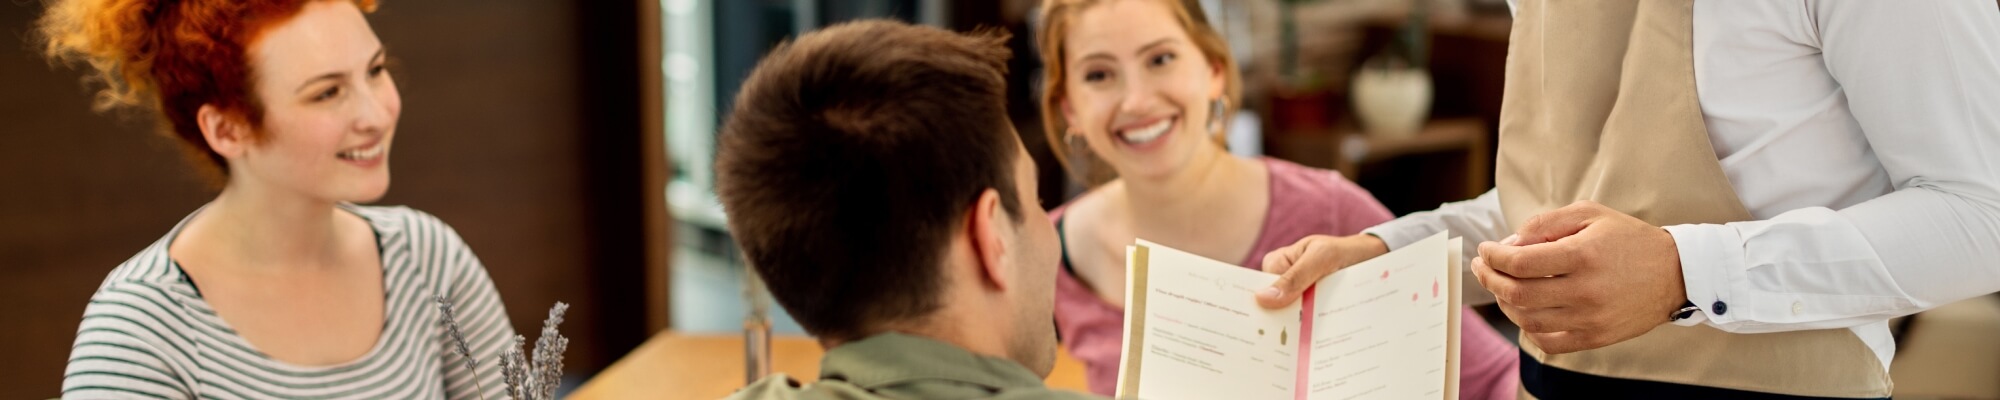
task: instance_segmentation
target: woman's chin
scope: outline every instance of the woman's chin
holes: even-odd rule
[[[1117,172],[1119,177],[1129,180],[1155,180],[1164,179],[1172,176],[1179,171],[1181,166],[1162,157],[1150,157],[1130,158],[1113,165],[1113,169]]]
[[[1173,148],[1169,147],[1142,153],[1127,153],[1113,162],[1112,168],[1117,171],[1120,177],[1135,179],[1163,179],[1173,176],[1186,168],[1189,161],[1189,149]]]
[[[389,187],[389,179],[385,176],[377,179],[372,179],[362,182],[356,182],[339,190],[336,196],[332,196],[336,201],[360,204],[375,202],[384,197]]]

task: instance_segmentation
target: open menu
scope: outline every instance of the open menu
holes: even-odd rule
[[[1293,305],[1280,309],[1264,309],[1255,302],[1254,291],[1271,285],[1279,276],[1206,258],[1142,240],[1128,248],[1124,346],[1116,397],[1148,399],[1418,399],[1457,399],[1462,273],[1460,239],[1440,234],[1341,270],[1317,282]]]

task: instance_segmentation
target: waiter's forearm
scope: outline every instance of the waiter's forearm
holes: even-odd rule
[[[1496,190],[1490,190],[1476,198],[1442,205],[1437,210],[1414,213],[1364,230],[1364,234],[1374,235],[1382,239],[1389,249],[1396,249],[1442,231],[1448,231],[1462,239],[1464,259],[1461,265],[1469,265],[1470,258],[1478,255],[1477,247],[1480,243],[1499,240],[1511,234],[1501,210]],[[1464,288],[1464,303],[1468,306],[1491,304],[1495,301],[1492,294],[1478,284],[1466,284]],[[1478,282],[1469,269],[1464,272],[1466,282]]]
[[[1467,258],[1476,255],[1476,244],[1483,242],[1500,240],[1512,232],[1505,227],[1505,219],[1502,215],[1496,190],[1489,191],[1473,199],[1443,204],[1436,210],[1413,213],[1367,229],[1363,232],[1379,237],[1393,250],[1417,241],[1441,231],[1449,230],[1452,235],[1464,238]]]
[[[1837,212],[1819,207],[1791,211],[1768,220],[1714,225],[1686,225],[1669,227],[1680,249],[1688,299],[1704,309],[1698,318],[1683,323],[1703,322],[1727,331],[1751,333],[1853,327],[1917,312],[2000,289],[2000,246],[2000,204],[1927,187],[1911,187]],[[1713,306],[1717,301],[1727,305],[1720,310]]]

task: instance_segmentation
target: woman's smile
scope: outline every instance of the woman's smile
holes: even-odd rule
[[[1113,130],[1114,136],[1122,146],[1138,152],[1146,152],[1162,147],[1169,140],[1165,140],[1179,125],[1180,118],[1175,115],[1127,125]]]

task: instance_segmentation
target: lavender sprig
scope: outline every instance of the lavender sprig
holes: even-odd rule
[[[526,339],[520,335],[515,335],[511,345],[499,358],[500,367],[506,387],[506,394],[513,399],[526,399],[526,394],[522,387],[526,379],[526,361],[522,349]]]
[[[484,394],[483,385],[479,382],[477,370],[477,360],[472,354],[460,327],[456,320],[453,304],[442,294],[438,294],[433,297],[440,307],[441,315],[441,323],[446,326],[449,336],[455,345],[453,350],[464,359],[464,364],[468,370],[478,392],[480,399],[484,400]]]
[[[568,339],[560,334],[557,328],[563,321],[568,305],[559,301],[551,309],[536,344],[533,361],[535,373],[531,378],[537,380],[538,399],[553,399],[555,389],[559,387],[563,366],[563,353],[567,348]]]
[[[525,337],[514,335],[511,345],[499,355],[498,366],[506,387],[505,392],[508,397],[519,400],[549,400],[555,398],[555,390],[559,388],[563,371],[563,356],[570,339],[561,335],[557,328],[563,321],[569,305],[559,301],[550,310],[531,358],[524,353]],[[451,350],[464,358],[468,369],[473,372],[474,381],[482,399],[484,394],[483,385],[477,377],[477,360],[473,356],[456,320],[454,307],[445,296],[440,295],[435,297],[441,312],[441,321],[446,327],[455,347]]]

